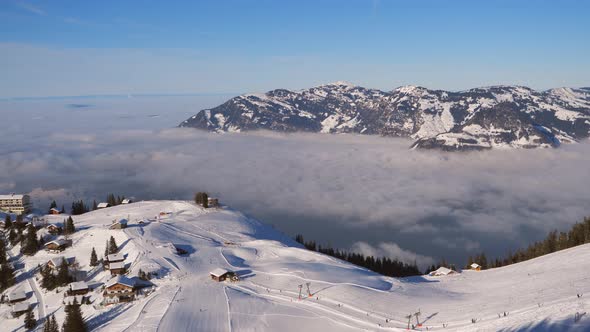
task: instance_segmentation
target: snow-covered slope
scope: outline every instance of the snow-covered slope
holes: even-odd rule
[[[89,325],[99,331],[384,331],[402,330],[406,325],[405,315],[421,310],[422,330],[469,331],[476,330],[489,331],[522,329],[532,325],[545,330],[558,330],[590,328],[590,318],[584,316],[580,322],[573,323],[575,312],[585,312],[590,304],[590,278],[587,273],[590,266],[590,245],[585,245],[514,265],[482,272],[467,271],[457,276],[396,279],[380,276],[364,269],[302,248],[294,241],[270,227],[230,209],[204,209],[185,201],[149,201],[94,211],[74,218],[78,230],[73,237],[73,246],[64,252],[64,256],[76,256],[83,270],[87,270],[92,246],[101,255],[106,240],[113,234],[130,266],[129,276],[135,276],[139,270],[158,272],[154,292],[131,303],[102,307],[97,304],[101,299],[100,288],[92,293],[93,305],[83,305],[83,311]],[[39,303],[34,308],[37,317],[54,313],[60,323],[63,319],[62,290],[49,292],[40,289],[31,270],[55,256],[41,251],[32,257],[16,256],[18,247],[11,252],[19,262],[18,284],[8,291],[21,289],[28,293],[30,303]],[[238,271],[242,281],[217,283],[210,279],[209,272],[217,268]],[[15,319],[8,316],[9,306],[3,303],[0,307],[0,321],[4,330],[23,330],[22,318]],[[106,283],[111,277],[101,269],[88,273],[89,283]],[[106,229],[113,219],[129,218],[129,228],[122,230]],[[189,254],[177,255],[172,246],[184,248]],[[153,219],[162,212],[168,213],[159,221]],[[299,285],[303,285],[303,299],[299,299]],[[507,317],[498,318],[498,313],[509,312]],[[53,216],[54,221],[61,221],[64,216]],[[307,297],[307,282],[312,295]],[[147,220],[141,226],[137,220]],[[582,292],[589,295],[578,298]]]
[[[368,89],[343,82],[338,82],[299,91],[292,91],[281,89],[270,91],[264,94],[249,94],[236,97],[215,108],[203,110],[181,123],[179,127],[192,127],[217,132],[232,132],[264,129],[268,130],[290,132],[355,133],[388,136],[410,137],[416,140],[415,147],[454,150],[499,148],[503,147],[524,148],[557,146],[562,142],[568,143],[587,138],[590,132],[590,90],[586,88],[575,89],[561,88],[540,92],[521,86],[496,86],[457,92],[434,90],[413,86],[404,86],[388,92],[372,89]]]

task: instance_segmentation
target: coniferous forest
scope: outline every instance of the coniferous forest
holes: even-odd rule
[[[305,241],[302,235],[298,234],[295,238],[296,241],[304,245],[307,249],[325,254],[351,263],[363,267],[380,274],[393,277],[404,277],[420,275],[421,273],[415,262],[412,264],[405,263],[398,260],[385,257],[375,257],[333,248],[318,246],[315,241]]]

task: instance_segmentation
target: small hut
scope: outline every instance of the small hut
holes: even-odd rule
[[[470,270],[477,271],[481,271],[481,266],[479,264],[475,263],[474,263],[470,265]]]
[[[122,229],[127,228],[128,220],[126,219],[119,219],[121,220],[114,221],[109,227],[109,229]]]
[[[228,279],[231,281],[238,281],[239,279],[238,275],[234,272],[219,268],[217,268],[209,273],[213,281],[222,282]]]
[[[61,214],[61,211],[55,208],[51,208],[49,211],[49,214],[53,215],[57,215]]]

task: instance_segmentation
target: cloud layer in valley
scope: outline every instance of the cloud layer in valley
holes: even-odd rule
[[[443,257],[460,261],[468,254],[482,250],[495,255],[537,239],[553,228],[564,229],[587,214],[590,144],[565,145],[561,149],[492,151],[479,153],[448,153],[408,150],[409,140],[362,136],[308,134],[286,135],[263,133],[218,135],[187,129],[141,129],[136,120],[125,122],[119,116],[94,126],[73,120],[61,127],[48,127],[41,121],[33,122],[36,126],[20,133],[18,121],[9,128],[0,151],[0,190],[6,191],[31,192],[39,206],[44,206],[53,198],[68,207],[73,199],[100,199],[110,192],[136,196],[141,199],[190,198],[196,190],[207,190],[224,202],[272,224],[292,235],[298,232],[317,242],[379,255],[386,254],[406,260],[416,260],[423,266]],[[95,112],[93,105],[90,110],[73,110],[65,106],[69,112]]]

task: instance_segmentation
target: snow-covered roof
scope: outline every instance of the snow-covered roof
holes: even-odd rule
[[[124,259],[124,255],[120,253],[113,253],[115,254],[111,254],[107,255],[107,261],[110,262],[114,262],[123,261]]]
[[[21,199],[26,195],[20,194],[2,194],[4,195],[0,195],[0,199]]]
[[[98,204],[97,207],[98,208],[105,208],[109,206],[109,203],[103,202],[102,202]]]
[[[128,204],[132,201],[129,199],[124,199],[120,202],[123,204]]]
[[[432,275],[447,275],[453,273],[455,273],[456,272],[448,268],[444,267],[439,267],[438,269],[430,273]]]
[[[226,270],[221,268],[217,268],[210,272],[210,273],[212,276],[219,277],[229,272],[229,271]]]
[[[128,222],[128,220],[124,218],[119,220],[116,222],[122,224],[127,224]]]
[[[46,246],[50,244],[53,243],[59,246],[66,245],[68,242],[64,239],[58,239],[45,243],[45,247]]]
[[[27,302],[20,302],[22,303],[17,303],[12,306],[12,312],[20,312],[29,310],[30,306],[31,305]]]
[[[16,291],[13,291],[8,294],[8,300],[10,301],[21,300],[26,299],[26,294],[24,291],[20,290]]]
[[[116,277],[109,280],[105,285],[106,289],[116,284],[121,284],[130,287],[134,287],[135,285],[135,281],[125,276],[119,276]]]
[[[473,263],[469,266],[474,269],[475,269],[479,267],[480,267],[480,265],[476,263]]]
[[[64,259],[70,264],[74,262],[75,261],[75,257],[72,257],[66,258],[63,256],[57,256],[52,258],[48,261],[51,262],[55,267],[59,267],[62,263]]]
[[[74,282],[70,283],[70,288],[72,291],[83,290],[88,289],[88,286],[86,282],[84,281],[77,281],[79,282]]]
[[[124,262],[112,262],[114,263],[109,263],[109,269],[120,269],[124,268],[125,264]]]

